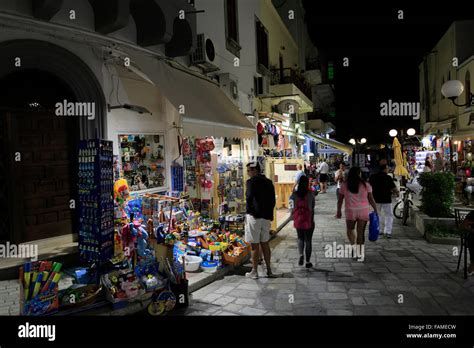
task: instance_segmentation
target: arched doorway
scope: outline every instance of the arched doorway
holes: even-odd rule
[[[59,101],[66,100],[74,102],[75,97],[70,88],[59,78],[49,73],[37,70],[22,70],[8,75],[0,80],[0,98],[2,126],[0,136],[3,140],[2,148],[7,149],[2,159],[4,170],[10,174],[3,191],[8,205],[0,208],[2,224],[5,232],[2,239],[13,240],[18,243],[73,233],[75,217],[69,203],[71,199],[75,199],[75,191],[76,145],[79,139],[79,121],[77,117],[59,117],[55,115],[54,105]]]
[[[70,201],[77,196],[77,146],[79,138],[88,139],[105,134],[105,98],[100,85],[90,68],[79,58],[63,48],[46,42],[30,40],[18,40],[0,44],[0,242],[7,240],[17,243],[53,237],[77,232],[77,222],[74,209],[70,208]],[[85,102],[94,103],[96,107],[95,120],[89,120],[85,117],[67,116],[55,116],[55,104],[65,100],[72,102]],[[14,66],[16,58],[21,58],[21,66]]]

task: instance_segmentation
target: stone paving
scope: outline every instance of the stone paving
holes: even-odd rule
[[[457,256],[453,256],[453,246],[428,244],[412,226],[402,226],[400,220],[394,220],[393,239],[380,239],[376,242],[366,241],[365,262],[361,263],[349,258],[326,258],[324,246],[331,243],[346,244],[345,220],[335,219],[335,195],[334,190],[318,196],[316,206],[316,227],[313,239],[312,270],[299,266],[296,233],[291,223],[284,228],[271,243],[272,249],[272,266],[275,273],[280,273],[282,277],[273,279],[261,278],[254,280],[245,278],[244,273],[250,269],[249,263],[237,271],[191,294],[191,306],[177,314],[194,315],[397,315],[474,315],[474,276],[464,281],[461,270],[455,274]]]
[[[261,278],[254,280],[245,278],[244,273],[250,270],[250,265],[245,265],[233,273],[191,294],[191,306],[174,314],[177,315],[365,315],[474,315],[474,277],[464,280],[461,271],[455,273],[457,257],[453,255],[453,246],[428,244],[412,226],[403,227],[398,219],[394,221],[394,237],[389,240],[381,238],[376,242],[366,242],[365,262],[361,263],[349,258],[326,258],[324,250],[325,245],[334,243],[346,244],[345,220],[335,219],[335,194],[333,190],[317,197],[316,210],[316,227],[313,239],[312,270],[297,265],[299,255],[297,249],[296,233],[291,223],[281,230],[272,242],[272,265],[274,273],[280,273],[282,277],[273,279]],[[16,280],[0,281],[0,315],[17,315],[19,311],[19,286]]]

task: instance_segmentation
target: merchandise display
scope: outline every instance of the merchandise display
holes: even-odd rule
[[[171,192],[154,193],[134,192],[149,185],[163,185],[164,181],[158,182],[159,164],[164,170],[163,136],[120,136],[120,157],[113,157],[113,142],[96,139],[80,141],[78,154],[79,220],[79,254],[82,265],[61,272],[61,264],[49,262],[27,263],[21,270],[21,315],[67,315],[94,309],[103,306],[110,306],[115,310],[140,302],[150,315],[162,315],[189,304],[187,273],[191,272],[214,273],[227,265],[239,265],[250,255],[250,246],[243,239],[245,224],[245,166],[241,159],[241,145],[235,139],[228,142],[221,141],[219,147],[225,153],[211,153],[215,148],[213,138],[183,140],[184,166],[174,163],[171,172]],[[65,273],[66,288],[58,283]]]
[[[119,135],[119,148],[122,167],[124,177],[128,182],[132,191],[136,191],[161,187],[165,186],[165,158],[164,135],[139,135],[133,134],[131,135]]]
[[[85,261],[104,261],[113,256],[114,246],[114,226],[113,222],[114,210],[114,205],[112,195],[114,183],[113,180],[113,165],[112,142],[97,139],[81,141],[79,145],[79,168],[78,172],[79,200],[79,242],[80,258]]]
[[[49,314],[57,311],[59,307],[58,288],[59,281],[61,277],[60,272],[63,264],[49,261],[39,261],[35,262],[29,262],[20,268],[19,274],[20,292],[20,315],[35,316]]]

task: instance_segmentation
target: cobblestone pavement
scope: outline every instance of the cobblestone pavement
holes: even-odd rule
[[[316,210],[316,227],[313,239],[312,270],[299,266],[296,233],[291,223],[284,228],[271,243],[272,249],[272,267],[275,273],[279,273],[283,276],[275,279],[261,278],[254,280],[245,278],[244,273],[250,269],[249,263],[236,272],[193,293],[190,307],[182,313],[186,315],[470,315],[474,314],[474,277],[464,281],[461,270],[455,274],[457,256],[453,256],[453,246],[428,244],[412,226],[402,226],[400,220],[394,220],[393,239],[380,239],[376,242],[367,241],[365,251],[366,258],[364,263],[348,258],[326,258],[324,246],[334,243],[346,244],[345,220],[335,219],[335,192],[331,191],[317,197]]]
[[[271,242],[273,271],[283,276],[274,279],[262,278],[255,280],[245,278],[244,273],[250,269],[249,263],[230,275],[191,294],[191,306],[175,315],[197,315],[470,315],[474,314],[474,277],[464,281],[462,271],[455,273],[457,257],[453,255],[453,246],[428,244],[412,226],[403,227],[398,219],[394,221],[394,237],[389,240],[381,238],[376,242],[366,242],[364,264],[348,258],[325,258],[324,246],[335,243],[346,244],[345,220],[335,219],[335,193],[331,191],[317,197],[316,210],[316,227],[313,239],[312,270],[297,265],[299,256],[296,244],[296,233],[290,222]],[[19,286],[16,280],[0,281],[0,315],[17,315],[19,311]]]

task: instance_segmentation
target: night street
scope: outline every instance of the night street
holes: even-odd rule
[[[122,344],[186,345],[252,342],[256,344],[343,343],[473,344],[474,294],[474,17],[464,3],[401,4],[393,2],[368,3],[303,0],[0,0],[0,348],[31,343]],[[268,323],[273,330],[265,336],[255,329]],[[328,334],[336,327],[340,334]]]
[[[296,233],[291,224],[287,225],[271,243],[275,273],[281,273],[283,278],[253,280],[243,277],[243,271],[226,277],[193,293],[191,306],[184,314],[189,315],[457,315],[472,315],[474,311],[474,280],[463,281],[461,272],[455,273],[457,257],[452,256],[453,246],[428,244],[411,225],[404,227],[399,220],[394,222],[394,237],[390,240],[382,238],[376,242],[366,241],[366,261],[361,263],[351,259],[329,259],[324,256],[324,246],[335,241],[342,244],[346,243],[343,220],[334,219],[335,193],[317,196],[316,230],[313,239],[313,249],[317,256],[312,270],[297,265]],[[398,304],[399,294],[403,295],[403,303]],[[294,303],[290,304],[290,295],[294,296]]]

